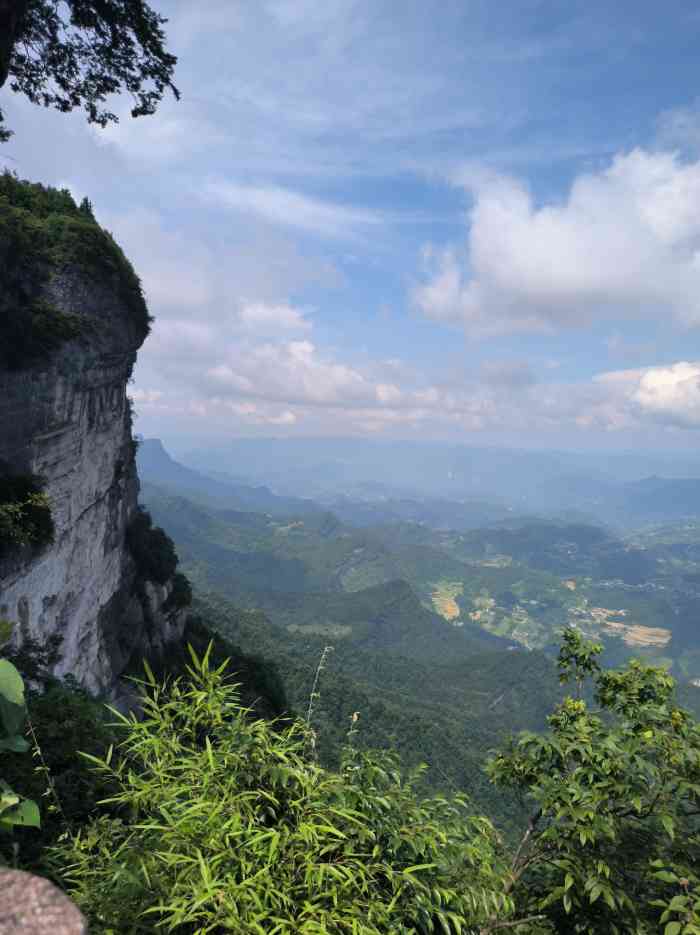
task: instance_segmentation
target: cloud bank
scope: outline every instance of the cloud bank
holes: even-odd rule
[[[665,320],[682,327],[700,326],[700,162],[684,162],[677,153],[637,150],[616,156],[606,170],[576,176],[564,201],[537,205],[524,183],[467,165],[451,179],[474,198],[465,245],[438,249],[427,245],[422,255],[426,277],[414,290],[413,299],[420,312],[432,320],[460,325],[470,338],[529,332],[553,333],[561,329],[583,329],[612,320]]]

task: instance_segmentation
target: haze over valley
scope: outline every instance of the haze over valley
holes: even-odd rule
[[[620,665],[635,657],[666,667],[677,679],[687,703],[700,711],[700,472],[693,460],[631,455],[616,457],[471,448],[453,445],[345,440],[243,440],[216,451],[195,450],[176,461],[157,438],[141,440],[137,454],[143,502],[157,523],[169,531],[204,613],[229,614],[228,634],[245,649],[255,650],[265,620],[264,650],[285,669],[311,673],[324,646],[333,646],[327,679],[338,713],[330,717],[327,739],[341,727],[343,713],[382,698],[390,710],[372,720],[368,738],[388,745],[403,722],[402,749],[417,757],[427,745],[440,769],[431,779],[439,784],[444,775],[489,798],[474,775],[454,770],[459,742],[450,734],[470,710],[485,745],[518,726],[541,727],[542,700],[556,694],[555,660],[563,628],[572,626],[605,646],[606,665]],[[410,725],[425,718],[425,680],[436,706],[422,741]],[[232,625],[231,607],[257,616]],[[295,701],[302,704],[305,690],[302,677]],[[664,469],[668,476],[646,476],[647,471]]]

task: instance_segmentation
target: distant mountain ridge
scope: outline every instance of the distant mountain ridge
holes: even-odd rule
[[[297,516],[331,510],[344,522],[358,527],[407,521],[442,529],[473,529],[525,514],[604,525],[623,531],[665,519],[673,520],[700,516],[700,461],[689,456],[677,461],[640,454],[635,468],[633,455],[612,455],[608,461],[571,453],[514,451],[425,444],[311,439],[241,439],[232,444],[230,457],[219,451],[191,453],[187,467],[171,458],[157,438],[144,441],[138,462],[143,478],[213,506]],[[274,488],[239,481],[239,476],[254,477]]]
[[[140,439],[137,455],[138,474],[142,480],[183,494],[212,506],[278,515],[316,513],[323,513],[323,508],[309,500],[302,498],[277,496],[268,487],[229,482],[185,466],[174,460],[166,450],[160,438]]]

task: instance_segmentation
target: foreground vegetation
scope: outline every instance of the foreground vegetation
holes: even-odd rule
[[[315,753],[315,691],[306,719],[262,719],[245,703],[225,661],[210,647],[201,654],[192,649],[190,662],[181,676],[157,678],[147,665],[141,684],[144,719],[114,713],[101,752],[85,752],[82,774],[106,793],[78,820],[64,812],[37,865],[67,889],[88,917],[95,933],[204,932],[411,933],[443,932],[614,933],[698,935],[700,921],[700,727],[674,700],[674,680],[661,669],[633,662],[618,671],[599,668],[600,648],[568,629],[559,654],[560,677],[574,689],[552,713],[545,734],[524,734],[491,756],[486,769],[495,789],[514,789],[530,812],[512,848],[463,795],[421,794],[420,768],[405,774],[395,752],[361,750],[358,718],[350,718],[341,763],[336,771],[319,766]]]
[[[288,632],[257,611],[241,611],[221,598],[196,592],[193,610],[203,624],[225,636],[247,653],[255,651],[276,665],[284,684],[290,711],[301,714],[307,710],[309,692],[319,658],[328,644],[334,648],[325,655],[322,692],[314,707],[319,763],[331,770],[339,768],[349,717],[359,711],[359,742],[364,749],[394,749],[407,770],[427,761],[431,767],[419,780],[422,793],[466,792],[476,809],[490,815],[502,833],[513,836],[525,814],[516,794],[495,790],[482,768],[490,749],[506,742],[513,731],[545,729],[547,716],[561,697],[554,663],[539,653],[505,652],[468,638],[422,610],[407,585],[398,582],[363,595],[362,639],[338,638],[331,632],[318,632],[305,624],[302,632]],[[329,615],[340,606],[329,596]]]

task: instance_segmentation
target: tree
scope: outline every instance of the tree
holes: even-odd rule
[[[491,760],[488,769],[495,784],[517,790],[533,804],[532,816],[514,855],[505,889],[514,899],[519,915],[542,912],[549,927],[541,930],[565,933],[632,933],[636,935],[662,931],[667,935],[700,935],[700,726],[673,701],[674,680],[662,669],[633,660],[623,670],[603,670],[596,659],[603,647],[584,640],[578,631],[567,628],[559,658],[560,680],[576,682],[576,697],[567,697],[549,718],[549,735],[524,734]],[[592,687],[597,710],[584,700]]]
[[[133,117],[154,113],[167,88],[179,100],[179,92],[171,81],[177,58],[165,49],[163,25],[168,21],[141,0],[0,0],[0,88],[9,80],[11,89],[26,96],[30,101],[65,112],[81,106],[86,111],[88,121],[103,126],[119,118],[105,107],[105,101],[110,94],[127,91],[135,100],[131,112]],[[7,140],[12,133],[2,126],[3,116],[0,109],[0,140]]]

